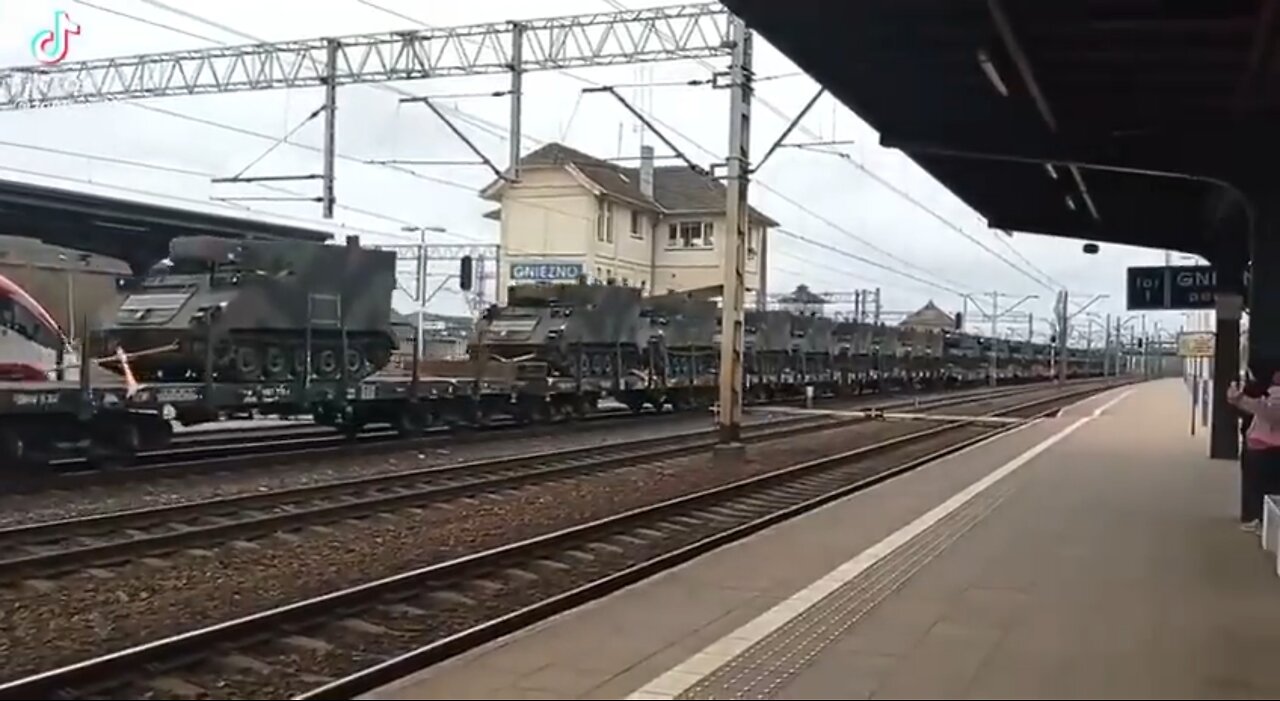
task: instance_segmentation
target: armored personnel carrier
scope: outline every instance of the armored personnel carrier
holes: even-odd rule
[[[362,248],[354,236],[343,246],[299,242],[239,241],[206,236],[176,237],[170,244],[170,257],[142,276],[121,283],[122,301],[102,319],[91,345],[98,356],[111,356],[120,347],[130,355],[130,368],[138,380],[205,380],[211,372],[213,380],[227,382],[280,381],[301,378],[310,365],[313,379],[330,380],[365,378],[387,365],[398,342],[391,323],[391,300],[395,282],[395,253]]]
[[[471,353],[482,352],[501,362],[544,361],[553,376],[606,378],[619,376],[641,368],[641,350],[647,342],[647,329],[642,326],[640,290],[635,287],[580,284],[518,285],[510,288],[506,307],[493,307],[477,325]]]
[[[649,364],[653,373],[673,379],[678,378],[691,382],[700,377],[714,375],[718,361],[719,347],[719,308],[715,302],[697,298],[687,293],[679,292],[645,298],[642,313],[649,321],[649,347],[653,356]]]

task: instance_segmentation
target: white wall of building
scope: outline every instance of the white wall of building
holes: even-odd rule
[[[530,169],[522,174],[520,182],[508,186],[501,203],[500,241],[502,262],[499,278],[500,302],[505,302],[506,292],[511,283],[512,264],[548,262],[581,263],[590,266],[595,247],[596,197],[568,172],[562,169]]]
[[[722,280],[721,267],[725,237],[728,231],[725,216],[689,215],[673,215],[663,218],[655,251],[655,287],[660,294],[672,290],[692,289],[720,284]],[[759,242],[764,228],[756,225],[751,233],[745,271],[747,288],[758,289],[761,258]],[[707,233],[710,232],[711,246],[707,245]],[[697,232],[701,227],[701,237]]]
[[[718,285],[721,281],[722,248],[727,230],[724,215],[679,214],[666,216],[601,196],[564,168],[526,170],[520,182],[506,187],[501,200],[501,241],[500,302],[505,302],[513,265],[545,263],[580,264],[588,280],[609,280],[659,293]],[[747,288],[759,289],[763,226],[752,226],[746,266]],[[670,227],[677,227],[674,241]]]

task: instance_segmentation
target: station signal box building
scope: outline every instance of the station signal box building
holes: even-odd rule
[[[685,166],[654,166],[652,149],[643,148],[638,169],[606,161],[554,142],[523,156],[518,182],[496,180],[482,191],[482,196],[501,205],[485,216],[500,221],[501,267],[499,281],[500,304],[512,284],[572,282],[580,277],[588,281],[636,287],[654,294],[703,289],[721,285],[722,244],[728,230],[725,215],[726,193],[723,183]],[[752,207],[745,268],[748,300],[765,294],[768,231],[778,223]]]

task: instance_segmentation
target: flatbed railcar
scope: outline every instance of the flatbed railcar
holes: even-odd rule
[[[348,384],[332,381],[239,383],[231,382],[178,382],[129,384],[120,378],[101,381],[0,382],[0,467],[35,467],[62,456],[81,456],[104,466],[130,461],[137,452],[165,449],[171,439],[175,422],[190,426],[248,412],[263,418],[309,416],[314,422],[354,433],[368,426],[389,425],[405,436],[419,435],[433,426],[480,427],[503,418],[525,423],[561,421],[588,415],[607,397],[641,410],[636,398],[658,410],[704,409],[712,405],[718,392],[715,373],[676,373],[654,378],[631,375],[619,378],[553,376],[535,361],[466,372],[479,367],[472,361],[445,364],[420,363],[420,376],[385,374]],[[987,358],[927,359],[924,365],[913,365],[912,356],[898,352],[883,355],[845,354],[819,364],[804,355],[769,357],[776,362],[767,372],[759,372],[761,356],[747,352],[746,402],[759,403],[803,396],[805,387],[814,387],[816,396],[850,396],[872,392],[982,385],[988,381]],[[1033,358],[1016,364],[1027,371],[1001,370],[1001,383],[1048,381],[1048,366]],[[1101,364],[1072,353],[1067,376],[1074,378],[1101,374]]]
[[[172,437],[174,424],[195,425],[249,412],[263,418],[310,416],[315,423],[331,426],[353,434],[370,425],[390,425],[405,436],[417,436],[434,426],[483,426],[503,416],[522,422],[562,419],[588,412],[583,399],[601,396],[605,391],[554,378],[418,377],[389,375],[372,377],[347,385],[337,381],[239,383],[231,382],[173,382],[131,385],[120,379],[90,384],[67,381],[0,382],[0,467],[38,466],[58,457],[81,456],[103,465],[129,461],[138,452],[166,449]]]
[[[105,464],[128,460],[139,451],[163,449],[169,443],[174,422],[191,425],[248,413],[264,417],[306,417],[352,434],[369,425],[389,425],[408,437],[434,426],[483,426],[503,418],[520,423],[554,422],[589,415],[607,398],[636,410],[695,410],[711,408],[718,396],[719,320],[717,305],[681,294],[644,298],[634,289],[575,285],[521,291],[506,306],[491,308],[478,323],[465,360],[427,361],[400,354],[378,374],[353,380],[316,375],[240,383],[208,371],[203,379],[134,382],[128,371],[93,380],[103,368],[126,369],[112,355],[91,362],[85,349],[78,366],[91,368],[76,381],[0,383],[0,466],[42,462],[68,452]],[[831,321],[819,316],[780,311],[751,311],[746,315],[744,341],[744,402],[769,402],[805,396],[810,387],[818,397],[940,389],[988,383],[993,348],[999,383],[1006,384],[1050,380],[1056,359],[1050,346],[950,332]],[[1101,352],[1070,349],[1065,360],[1070,379],[1102,374]]]

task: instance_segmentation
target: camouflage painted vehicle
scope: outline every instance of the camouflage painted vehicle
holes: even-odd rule
[[[642,353],[648,339],[648,331],[642,323],[640,289],[610,285],[557,284],[553,285],[520,285],[510,287],[507,306],[491,308],[477,325],[471,348],[471,354],[482,353],[499,362],[539,361],[545,363],[553,377],[614,379],[643,369]]]
[[[714,373],[719,359],[719,334],[720,312],[716,302],[698,298],[686,293],[673,293],[645,299],[642,314],[647,318],[649,326],[649,345],[651,356],[648,365],[652,374],[665,380],[667,384],[692,385]]]
[[[171,242],[170,256],[142,277],[121,284],[122,301],[103,318],[92,342],[97,356],[110,356],[120,347],[130,354],[129,367],[139,380],[204,380],[210,368],[213,380],[236,382],[280,381],[302,378],[309,363],[314,379],[329,380],[364,378],[387,366],[399,341],[391,324],[391,300],[395,282],[395,253],[362,248],[354,236],[343,246],[299,242],[237,241],[206,236],[178,237]]]
[[[792,322],[792,351],[795,358],[793,362],[800,376],[807,382],[822,384],[833,382],[835,378],[834,363],[835,346],[834,333],[835,322],[829,318],[812,314],[796,314]]]

